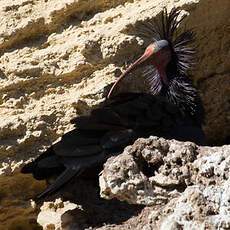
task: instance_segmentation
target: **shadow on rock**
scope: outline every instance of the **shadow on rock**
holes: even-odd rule
[[[58,215],[61,227],[67,226],[76,229],[85,229],[91,227],[101,227],[105,225],[118,225],[132,217],[138,215],[145,206],[139,205],[131,205],[125,202],[122,202],[118,200],[107,200],[100,198],[99,191],[99,186],[95,179],[79,179],[74,181],[67,186],[64,191],[60,191],[59,197],[62,196],[63,200],[67,200],[72,203],[76,204],[76,208],[71,208],[64,210],[66,206],[64,202],[56,204],[57,199],[54,203],[50,201],[47,209],[51,209],[54,207],[55,211],[55,215]],[[40,225],[44,221],[41,219],[46,219],[45,214],[41,214],[44,216],[40,218]],[[58,213],[57,209],[60,209],[61,207],[64,211]],[[43,204],[42,210],[39,215],[46,209]],[[53,196],[52,199],[54,201],[57,196]],[[51,224],[53,224],[57,227],[55,222]]]

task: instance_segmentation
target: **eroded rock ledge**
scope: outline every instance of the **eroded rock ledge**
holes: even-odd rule
[[[229,229],[230,225],[230,182],[229,178],[230,164],[230,145],[219,147],[202,147],[190,142],[182,142],[155,137],[150,137],[147,139],[140,138],[131,146],[126,147],[123,153],[117,156],[108,159],[100,176],[100,194],[104,198],[113,200],[108,201],[107,206],[101,201],[88,217],[82,218],[82,213],[79,217],[79,212],[85,213],[89,212],[84,209],[87,205],[78,206],[73,213],[73,204],[62,202],[60,200],[55,203],[45,203],[39,216],[39,222],[43,225],[44,229],[50,229],[46,226],[53,226],[54,229],[58,229],[58,226],[64,229],[86,229],[92,227],[91,229],[175,229]],[[119,212],[122,213],[121,204],[117,205],[114,199],[130,203],[125,207],[131,210],[136,208],[135,215],[125,218],[121,224],[119,220],[114,219],[108,221],[108,214]],[[88,196],[95,196],[90,201],[88,198],[88,207],[92,207],[92,203],[96,204],[99,200],[96,196],[92,189],[92,185],[88,184],[84,189]],[[93,224],[92,218],[94,218],[97,211],[100,212],[102,208],[106,208],[107,216],[105,213],[100,221]],[[71,185],[71,191],[77,191],[74,195],[75,201],[80,194],[78,190],[81,188],[78,181],[76,186]],[[55,218],[44,223],[44,219],[49,219],[45,214],[51,212]],[[95,226],[87,225],[86,220],[90,223]],[[104,222],[108,225],[102,226]],[[74,186],[76,190],[72,190]]]

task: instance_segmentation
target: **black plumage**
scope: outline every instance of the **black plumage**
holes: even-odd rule
[[[89,170],[91,172],[92,168],[102,169],[102,165],[109,156],[118,154],[128,145],[133,143],[139,137],[147,137],[151,135],[155,135],[167,138],[173,138],[185,141],[193,141],[199,144],[204,144],[204,135],[201,127],[203,120],[203,111],[201,103],[196,90],[187,76],[187,70],[191,66],[193,50],[186,46],[193,40],[193,34],[189,30],[175,36],[176,27],[180,24],[177,20],[180,11],[174,9],[168,14],[164,9],[160,22],[155,23],[155,28],[151,23],[147,30],[152,32],[154,42],[148,46],[144,55],[133,64],[126,71],[113,86],[107,99],[96,109],[92,110],[90,115],[76,117],[71,122],[75,124],[75,129],[65,134],[60,141],[56,143],[49,148],[43,154],[33,161],[22,168],[22,173],[32,173],[35,179],[39,180],[57,176],[55,182],[48,186],[46,190],[36,198],[41,199],[53,193],[75,176],[80,176]],[[143,64],[147,70],[145,74],[151,87],[150,93],[124,93],[113,96],[115,88],[125,75],[127,74],[139,64]]]

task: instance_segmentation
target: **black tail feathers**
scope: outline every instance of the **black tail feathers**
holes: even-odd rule
[[[35,160],[23,166],[21,170],[21,173],[28,174],[33,174],[33,177],[38,180],[44,180],[58,175],[64,171],[65,169],[65,167],[61,164],[59,162],[56,155],[55,154],[52,147],[46,151],[46,152],[41,155]]]
[[[76,175],[81,173],[81,170],[71,169],[72,168],[68,168],[64,170],[63,173],[61,173],[55,181],[55,182],[48,186],[45,191],[44,191],[40,194],[34,199],[36,203],[38,203],[48,196],[49,195],[50,195],[57,191],[63,186],[71,180]]]

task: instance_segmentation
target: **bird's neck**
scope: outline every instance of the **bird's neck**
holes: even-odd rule
[[[168,85],[169,81],[168,80],[167,71],[167,67],[170,62],[170,60],[167,53],[163,53],[163,54],[157,56],[157,58],[152,62],[154,63],[152,63],[155,69],[157,70],[158,74],[159,75],[161,80],[164,85]]]
[[[178,77],[171,78],[169,81],[168,85],[163,87],[162,89],[162,93],[164,97],[166,97],[169,102],[177,106],[181,111],[181,112],[187,116],[193,117],[200,123],[204,122],[203,121],[203,108],[201,104],[201,101],[195,88],[192,84],[191,80],[189,80],[187,76],[176,76]]]
[[[167,86],[169,82],[168,81],[167,75],[165,70],[166,69],[161,66],[156,66],[156,68],[160,77],[162,82],[163,82],[163,84]]]

